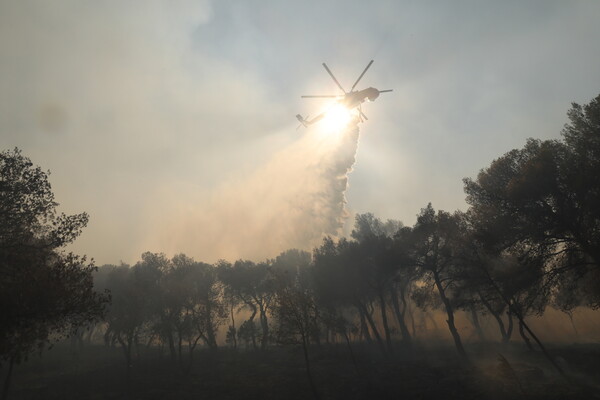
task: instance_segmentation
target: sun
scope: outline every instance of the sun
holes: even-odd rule
[[[347,108],[340,104],[335,104],[326,112],[321,123],[324,130],[328,132],[338,132],[348,125],[348,124],[353,118],[352,112]]]

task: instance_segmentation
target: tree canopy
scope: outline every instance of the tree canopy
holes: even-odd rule
[[[468,179],[464,180],[472,220],[479,238],[490,251],[501,252],[510,249],[520,249],[521,257],[541,257],[547,261],[546,265],[559,274],[568,273],[597,282],[593,287],[598,288],[600,280],[600,180],[600,95],[584,106],[574,103],[568,113],[570,123],[566,124],[562,132],[563,140],[528,140],[524,148],[513,150],[493,161],[489,167],[481,171],[476,180]],[[600,290],[588,293],[587,303],[597,308],[600,304]]]
[[[41,349],[53,337],[67,334],[75,328],[100,317],[107,297],[93,290],[92,272],[95,267],[84,258],[60,249],[75,239],[88,222],[88,215],[84,213],[72,215],[58,214],[56,210],[57,205],[46,173],[36,166],[17,149],[0,153],[0,359],[4,361],[19,362],[34,350]]]

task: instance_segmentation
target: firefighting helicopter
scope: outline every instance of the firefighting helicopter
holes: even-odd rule
[[[354,90],[356,86],[375,60],[371,60],[352,86],[349,92],[346,91],[339,82],[325,63],[322,64],[324,68],[344,94],[342,95],[304,95],[300,98],[334,98],[339,100],[336,102],[350,110],[357,108],[358,112],[358,121],[363,122],[368,119],[362,111],[361,105],[366,101],[374,101],[380,94],[380,93],[391,92],[393,89],[381,90],[371,87],[361,90]],[[304,118],[299,113],[295,116],[301,124],[299,127],[302,126],[307,127],[319,121],[324,117],[326,113],[321,113],[312,119]]]

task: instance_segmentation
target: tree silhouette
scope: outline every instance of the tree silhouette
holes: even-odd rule
[[[116,341],[121,347],[125,359],[126,379],[130,379],[132,364],[132,354],[134,347],[138,342],[141,334],[145,328],[152,312],[148,300],[150,293],[146,292],[138,280],[139,276],[127,264],[116,267],[110,267],[106,284],[111,293],[111,304],[106,316],[107,328],[105,339],[107,345]]]
[[[420,268],[425,285],[423,289],[437,292],[447,316],[447,324],[459,354],[464,360],[468,359],[460,336],[455,324],[455,316],[456,302],[453,295],[460,278],[460,270],[462,266],[457,257],[457,247],[460,242],[460,237],[464,231],[464,218],[458,213],[452,214],[442,211],[435,212],[429,203],[426,208],[422,209],[412,230],[412,242],[409,250],[414,264]]]
[[[48,175],[16,150],[0,152],[0,306],[0,363],[9,363],[9,369],[2,396],[6,396],[13,365],[26,359],[29,354],[36,350],[41,351],[50,340],[65,335],[79,327],[101,317],[104,303],[109,299],[104,295],[94,292],[92,278],[93,264],[71,253],[65,254],[60,248],[75,240],[87,223],[89,217],[85,213],[73,215],[58,214]]]
[[[352,307],[357,311],[360,319],[361,335],[365,337],[368,342],[372,341],[371,334],[375,337],[375,341],[383,355],[387,355],[387,348],[374,319],[375,307],[374,303],[378,300],[374,284],[378,279],[370,280],[374,271],[366,253],[357,241],[349,241],[343,238],[336,243],[332,239],[327,237],[323,241],[322,245],[314,251],[315,275],[318,297],[324,302],[337,309],[337,315],[343,315],[345,308]]]
[[[581,106],[574,103],[568,113],[570,121],[562,131],[563,141],[544,141],[529,139],[523,148],[512,150],[496,160],[487,168],[481,171],[476,180],[464,179],[465,189],[475,226],[482,241],[497,252],[513,247],[528,247],[523,255],[546,259],[548,267],[552,266],[550,273],[558,275],[573,269],[579,276],[585,275],[597,284],[589,286],[590,292],[587,298],[591,306],[600,305],[600,292],[598,283],[600,264],[600,211],[597,206],[600,202],[600,95],[587,105]]]
[[[355,228],[352,232],[352,236],[357,242],[355,246],[360,276],[363,281],[368,284],[378,305],[384,332],[387,351],[393,352],[390,324],[387,316],[388,296],[393,300],[394,308],[404,336],[405,340],[411,341],[398,304],[396,291],[393,283],[397,274],[398,264],[397,255],[395,251],[393,236],[395,232],[394,229],[402,225],[398,222],[389,221],[385,225],[370,213],[356,215]]]
[[[300,270],[292,275],[289,270],[281,269],[274,273],[275,300],[272,312],[277,324],[276,335],[278,343],[287,344],[300,344],[303,350],[306,372],[314,399],[320,399],[311,371],[311,365],[309,357],[309,349],[311,338],[315,336],[315,331],[318,331],[318,309],[314,296],[307,280],[301,278]]]
[[[183,300],[183,319],[189,326],[190,333],[187,335],[198,334],[209,348],[217,348],[216,331],[225,322],[226,312],[223,300],[221,286],[217,278],[217,271],[214,266],[196,261],[181,254],[172,259],[175,268],[169,273],[177,283],[178,297]]]
[[[252,313],[249,319],[250,323],[246,326],[252,326],[257,313],[259,316],[260,327],[262,332],[261,339],[261,348],[265,349],[268,343],[269,336],[268,313],[272,304],[274,294],[270,272],[270,266],[268,262],[256,263],[245,260],[238,260],[232,265],[226,262],[221,262],[218,268],[219,278],[226,287],[226,290],[233,296],[237,297]],[[253,346],[257,347],[255,332],[254,328],[246,331],[251,334]]]

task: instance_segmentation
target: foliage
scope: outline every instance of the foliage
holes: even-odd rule
[[[108,325],[106,334],[107,342],[118,341],[123,349],[128,368],[131,364],[133,346],[143,339],[147,339],[150,344],[155,339],[168,346],[172,361],[176,360],[184,367],[183,346],[187,346],[188,357],[191,361],[196,344],[202,339],[208,347],[217,348],[216,331],[225,321],[226,314],[222,298],[221,285],[217,279],[217,271],[214,266],[196,261],[180,253],[169,260],[164,254],[147,252],[142,255],[142,260],[131,267],[124,265],[118,267],[108,266],[101,268],[110,270],[105,284],[113,294],[113,301],[106,317]]]
[[[103,306],[108,299],[106,295],[93,291],[92,273],[96,267],[85,258],[64,252],[60,249],[75,239],[88,222],[88,216],[84,213],[73,215],[57,214],[57,207],[47,174],[37,167],[17,149],[0,153],[0,310],[0,360],[22,361],[35,349],[40,350],[53,339],[68,334],[74,329],[102,316]]]
[[[543,141],[530,139],[522,149],[512,150],[496,160],[488,168],[481,171],[476,180],[464,179],[468,202],[471,206],[471,214],[479,239],[490,251],[498,253],[507,250],[517,253],[521,259],[527,258],[542,259],[549,273],[559,276],[566,272],[597,282],[590,286],[586,296],[587,304],[596,307],[600,304],[600,293],[597,279],[600,266],[600,166],[600,95],[585,106],[574,103],[568,113],[570,121],[562,131],[563,141]]]

